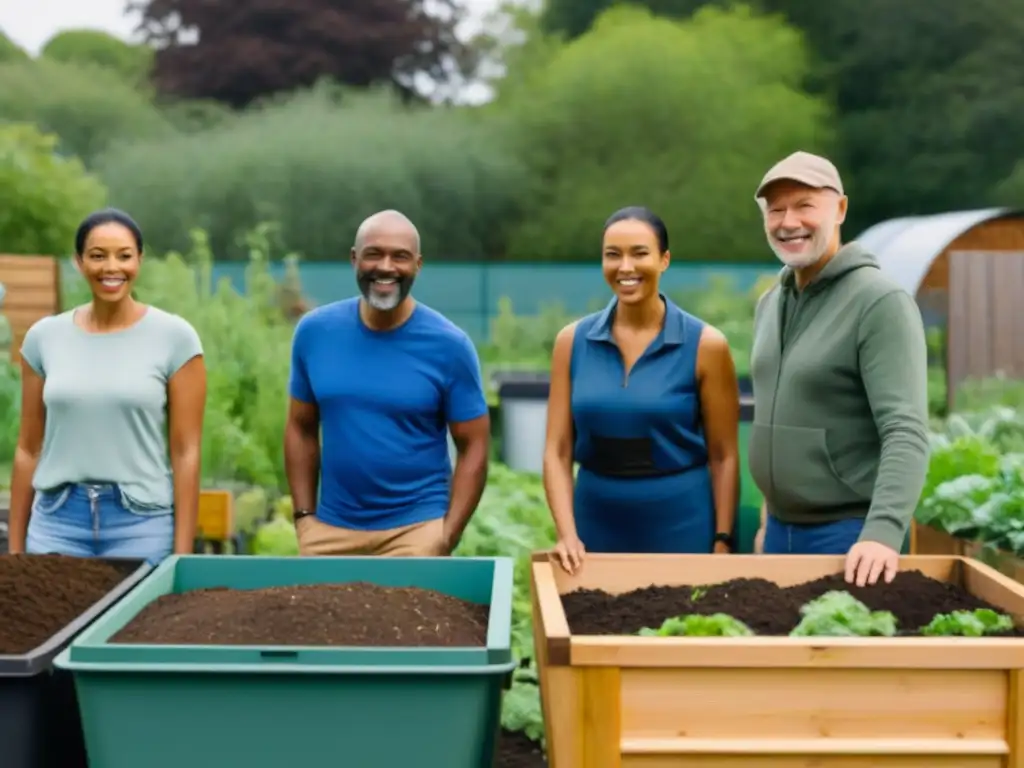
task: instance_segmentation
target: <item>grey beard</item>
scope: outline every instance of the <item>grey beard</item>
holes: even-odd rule
[[[405,296],[397,285],[396,289],[389,294],[377,294],[371,286],[367,292],[366,299],[369,305],[375,309],[382,311],[389,311],[395,309]]]

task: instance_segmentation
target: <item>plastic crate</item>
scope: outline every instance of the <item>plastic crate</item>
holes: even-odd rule
[[[53,666],[53,660],[77,636],[142,580],[153,568],[143,560],[101,559],[124,572],[125,578],[114,589],[40,646],[23,655],[0,655],[0,762],[4,768],[86,768],[85,751],[74,686],[70,674]]]
[[[511,652],[513,561],[507,558],[261,557],[175,556],[164,562],[116,608],[79,637],[55,662],[74,673],[90,764],[104,768],[223,768],[227,765],[273,768],[291,763],[308,768],[403,768],[414,765],[434,768],[491,768],[495,757],[502,693],[516,664]],[[491,607],[485,648],[400,648],[261,646],[190,646],[110,644],[106,641],[158,596],[209,587],[251,588],[357,581],[430,589]]]

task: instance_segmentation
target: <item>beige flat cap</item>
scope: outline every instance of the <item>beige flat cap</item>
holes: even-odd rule
[[[755,199],[761,198],[767,186],[779,180],[791,180],[815,188],[830,188],[842,195],[845,194],[839,172],[833,163],[823,157],[802,151],[798,151],[781,160],[766,173],[755,194]]]

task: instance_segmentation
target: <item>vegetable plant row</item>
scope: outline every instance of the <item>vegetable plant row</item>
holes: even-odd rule
[[[932,452],[928,476],[916,516],[917,522],[1019,558],[1024,558],[1024,413],[1007,408],[999,408],[983,413],[950,416],[943,432],[932,435]]]
[[[987,636],[1024,637],[1024,628],[1015,626],[1013,618],[958,586],[936,580],[914,570],[899,573],[892,583],[861,587],[846,584],[841,574],[784,588],[766,579],[738,579],[711,585],[677,586],[654,586],[616,595],[597,590],[579,590],[563,595],[562,601],[571,632],[575,635],[614,635],[732,637],[755,636],[805,636],[890,637],[913,636],[976,637]]]

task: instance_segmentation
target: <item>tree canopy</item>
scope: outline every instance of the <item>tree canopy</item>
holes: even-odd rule
[[[752,192],[769,166],[795,149],[826,150],[831,145],[827,106],[800,90],[808,64],[800,36],[777,19],[760,18],[743,9],[731,13],[707,8],[686,23],[657,18],[642,9],[618,6],[603,14],[587,34],[564,47],[547,66],[531,75],[529,84],[513,94],[508,106],[521,126],[523,155],[537,181],[525,219],[515,232],[509,249],[516,257],[554,259],[598,253],[602,223],[616,208],[636,204],[648,205],[664,218],[674,234],[676,259],[765,259],[763,230]]]
[[[895,2],[888,0],[751,0],[750,5],[761,12],[780,15],[803,32],[815,59],[805,85],[834,105],[838,138],[835,159],[844,175],[852,202],[846,226],[854,233],[880,220],[902,215],[931,213],[985,205],[993,199],[993,191],[1024,151],[1024,50],[1024,0],[930,0],[926,2]],[[588,32],[601,10],[617,0],[547,0],[541,18],[545,30],[572,39]],[[686,19],[700,8],[728,6],[730,0],[630,0],[666,18]]]
[[[330,0],[138,0],[129,5],[130,10],[141,12],[140,30],[157,50],[154,71],[155,84],[162,93],[183,97],[215,100],[241,108],[264,96],[310,86],[326,76],[344,84],[361,87],[390,82],[408,97],[417,92],[417,77],[439,82],[462,75],[472,66],[468,49],[456,38],[455,29],[463,14],[455,0],[378,0],[356,3],[340,3]]]
[[[116,73],[133,85],[142,86],[147,82],[152,64],[153,50],[146,45],[132,45],[102,31],[86,29],[60,31],[45,44],[40,53],[43,58],[67,64],[98,66]]]

